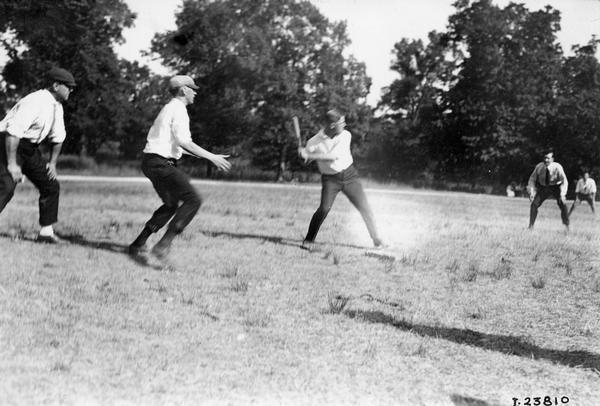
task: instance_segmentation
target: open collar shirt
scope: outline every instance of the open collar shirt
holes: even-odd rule
[[[176,98],[174,98],[162,108],[149,131],[147,138],[147,142],[143,152],[156,154],[165,158],[178,159],[183,155],[183,148],[179,145],[192,141],[189,125],[190,121],[185,104]]]
[[[560,187],[561,195],[565,196],[568,188],[568,182],[563,167],[558,163],[552,162],[546,167],[545,163],[541,162],[536,166],[529,179],[528,185],[531,190],[535,192],[538,185],[545,186],[554,186],[559,185]],[[548,169],[549,174],[547,182],[546,178],[546,169]]]
[[[576,189],[576,193],[589,194],[595,194],[597,190],[595,181],[591,178],[588,178],[587,181],[583,179],[581,179],[577,182]]]
[[[323,174],[338,174],[352,165],[353,161],[350,148],[351,142],[351,133],[345,129],[339,134],[330,138],[321,130],[316,135],[309,139],[306,146],[307,151],[311,153],[327,153],[332,155],[336,158],[333,160],[317,160],[319,171]]]
[[[6,132],[20,139],[24,139],[36,144],[40,143],[47,138],[54,143],[63,143],[66,137],[62,104],[56,100],[52,93],[46,89],[42,89],[29,94],[23,98],[11,109],[0,123],[0,132]]]

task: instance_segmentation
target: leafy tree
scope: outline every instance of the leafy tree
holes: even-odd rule
[[[431,31],[427,45],[420,40],[403,39],[394,45],[395,60],[390,68],[400,76],[386,88],[378,107],[383,113],[374,127],[378,129],[369,136],[368,155],[375,173],[385,177],[401,180],[409,180],[426,171],[430,171],[437,166],[436,145],[440,136],[440,127],[442,116],[442,108],[441,104],[443,93],[451,84],[452,72],[456,67],[453,59],[449,57],[443,35]]]
[[[43,86],[44,73],[53,65],[65,67],[73,73],[78,85],[71,98],[65,106],[66,124],[68,136],[64,146],[65,151],[94,154],[100,145],[109,140],[119,139],[123,134],[123,121],[132,114],[134,109],[130,102],[130,94],[124,91],[128,86],[122,76],[122,68],[112,46],[122,41],[121,30],[132,25],[135,16],[122,0],[42,0],[32,1],[4,0],[0,5],[0,27],[1,37],[10,59],[2,73],[7,85],[7,92],[2,102],[5,107],[13,103],[15,99]]]
[[[263,168],[278,170],[279,178],[292,162],[292,169],[299,164],[295,152],[296,142],[290,127],[290,118],[295,115],[300,118],[305,134],[313,133],[317,127],[316,121],[328,107],[334,105],[345,111],[349,122],[359,133],[364,132],[371,113],[366,103],[370,82],[365,73],[364,64],[344,55],[344,51],[349,42],[344,23],[331,23],[308,1],[283,0],[279,1],[226,0],[215,2],[204,0],[186,0],[176,18],[177,30],[157,35],[153,41],[152,49],[171,69],[200,78],[199,101],[190,107],[194,135],[199,143],[209,148],[222,148],[243,142],[256,164]]]
[[[448,36],[453,49],[465,49],[465,57],[462,61],[456,85],[449,89],[446,99],[447,107],[451,112],[445,125],[456,145],[463,143],[465,152],[458,169],[462,174],[476,180],[493,183],[504,183],[522,175],[531,164],[528,158],[533,153],[539,154],[540,148],[548,143],[548,125],[556,110],[555,93],[560,71],[562,51],[556,40],[556,33],[560,27],[560,13],[548,6],[542,11],[531,12],[521,4],[512,3],[503,9],[493,5],[491,0],[481,0],[472,3],[468,0],[456,1],[457,12],[450,17]]]
[[[574,179],[584,171],[591,171],[597,176],[600,172],[600,65],[596,56],[599,40],[593,38],[586,46],[574,46],[574,56],[565,58],[562,67],[561,77],[557,87],[557,105],[556,112],[551,121],[551,136],[549,140],[560,155],[561,162],[563,162],[568,176]]]
[[[127,158],[138,158],[142,153],[145,144],[148,131],[160,109],[168,101],[169,95],[166,89],[167,78],[152,74],[146,66],[142,66],[137,62],[122,60],[119,64],[122,81],[120,90],[126,97],[126,104],[118,119],[119,126],[114,138],[118,141],[120,156]]]

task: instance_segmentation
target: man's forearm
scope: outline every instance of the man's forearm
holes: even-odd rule
[[[50,158],[49,164],[56,166],[57,160],[62,148],[62,143],[53,143],[52,146]]]
[[[566,196],[568,189],[568,183],[566,182],[564,182],[560,184],[560,191],[562,196]]]
[[[192,142],[189,142],[181,145],[182,148],[189,153],[199,158],[202,158],[210,160],[213,158],[214,154],[202,148],[196,144]]]
[[[20,142],[20,138],[7,134],[5,139],[5,143],[7,156],[7,165],[17,165],[17,150]]]
[[[334,155],[329,153],[313,153],[307,152],[307,158],[311,160],[324,161],[333,161],[337,159],[338,158]]]

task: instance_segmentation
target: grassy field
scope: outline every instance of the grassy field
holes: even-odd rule
[[[547,201],[541,208],[536,230],[527,231],[528,200],[488,196],[387,190],[368,192],[383,235],[394,245],[396,260],[365,255],[370,243],[363,222],[344,196],[340,195],[318,238],[320,251],[309,253],[298,248],[318,201],[319,189],[299,186],[271,187],[211,183],[198,186],[205,200],[200,212],[174,246],[168,267],[133,262],[122,252],[160,202],[149,184],[123,184],[63,182],[58,231],[72,243],[53,247],[32,242],[37,229],[37,193],[30,185],[21,185],[0,218],[0,404],[5,405],[352,405],[493,405],[536,404],[600,405],[600,220],[593,217],[588,207],[579,206],[572,217],[572,232],[565,236],[555,202]]]

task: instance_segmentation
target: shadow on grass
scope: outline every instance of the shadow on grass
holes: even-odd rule
[[[57,234],[60,238],[69,242],[69,243],[86,247],[103,250],[116,253],[126,253],[129,245],[117,243],[109,241],[100,241],[88,240],[83,237],[84,236],[78,235]]]
[[[162,269],[160,267],[150,264],[147,257],[140,255],[132,256],[127,253],[128,245],[109,241],[100,241],[88,240],[78,234],[69,234],[57,233],[57,236],[70,244],[122,254],[126,255],[132,260],[140,265],[157,269]],[[24,241],[37,243],[36,237],[24,235],[20,235],[16,238],[8,233],[0,233],[0,237],[18,241]]]
[[[236,233],[224,231],[201,231],[201,233],[209,237],[227,237],[237,239],[252,239],[261,240],[265,242],[270,242],[276,244],[286,245],[296,247],[300,247],[303,240],[288,239],[288,238],[273,236],[255,234],[243,233]],[[335,246],[339,247],[343,247],[359,249],[367,249],[367,247],[349,244],[336,243]]]
[[[405,320],[399,320],[380,311],[360,311],[348,310],[343,313],[351,318],[361,319],[371,323],[378,323],[390,325],[402,330],[411,332],[424,337],[430,337],[489,350],[536,360],[546,360],[567,366],[600,370],[600,355],[584,351],[569,351],[544,348],[528,342],[525,338],[512,336],[487,334],[467,329],[463,329],[443,327],[436,327],[411,323]]]
[[[147,256],[141,254],[135,255],[128,255],[128,244],[124,244],[107,241],[101,241],[87,240],[82,236],[77,234],[75,235],[69,235],[61,234],[58,236],[72,244],[106,251],[125,255],[134,262],[142,266],[158,270],[162,269],[162,266],[151,264]]]

